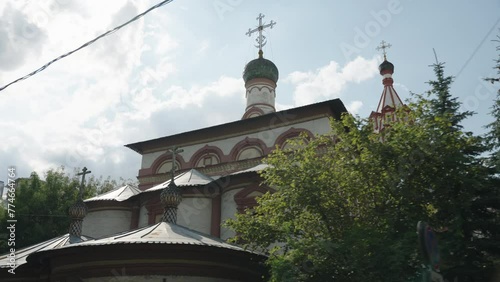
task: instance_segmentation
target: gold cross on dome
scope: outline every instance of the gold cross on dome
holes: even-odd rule
[[[380,51],[381,50],[383,51],[384,59],[385,61],[386,59],[386,49],[390,48],[392,45],[388,43],[383,40],[382,40],[380,44],[376,49]]]

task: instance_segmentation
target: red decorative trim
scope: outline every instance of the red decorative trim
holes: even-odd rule
[[[266,186],[264,186],[254,182],[255,183],[251,184],[242,190],[235,194],[234,199],[237,205],[237,209],[239,213],[243,213],[246,209],[255,207],[257,204],[255,197],[248,197],[249,194],[256,191],[261,193],[264,194],[272,190]]]
[[[387,105],[381,110],[381,114],[384,115],[384,114],[389,112],[391,113],[395,112],[396,109],[393,107],[389,105]]]
[[[256,138],[252,138],[246,137],[245,139],[237,143],[232,149],[229,155],[231,159],[232,160],[236,161],[239,153],[240,152],[246,147],[256,146],[260,149],[263,155],[267,155],[271,151],[262,140]]]
[[[274,87],[267,85],[262,85],[260,86],[256,84],[252,84],[254,85],[249,85],[246,89],[247,96],[249,92],[250,92],[255,88],[257,88],[258,91],[262,91],[262,89],[267,88],[271,94],[271,92],[274,92],[275,95],[275,87]]]
[[[246,119],[250,117],[251,115],[255,113],[260,113],[258,114],[263,115],[265,114],[263,110],[257,107],[251,107],[251,108],[246,110],[242,118],[242,119]]]
[[[221,216],[221,195],[219,194],[213,198],[212,199],[212,205],[211,226],[211,235],[220,238],[220,234]]]
[[[275,149],[277,145],[281,149],[287,140],[298,136],[303,132],[305,132],[309,138],[309,139],[313,139],[314,137],[313,133],[310,131],[304,128],[294,128],[292,127],[278,136],[276,139],[274,147]]]
[[[198,162],[204,155],[209,154],[213,154],[217,156],[219,160],[220,163],[228,161],[221,149],[215,146],[212,146],[207,144],[202,148],[201,148],[195,152],[188,163],[186,163],[187,167],[194,168]]]
[[[163,207],[160,200],[160,196],[161,190],[159,190],[154,192],[150,193],[146,196],[147,198],[145,206],[148,212],[148,226],[149,224],[153,224],[155,223],[155,219],[158,214],[163,214]]]
[[[275,112],[276,111],[274,106],[272,104],[266,103],[252,103],[251,105],[247,106],[246,111],[248,111],[250,109],[255,107],[256,108],[260,109],[262,108],[256,106],[264,106],[272,108]]]
[[[393,79],[390,77],[386,78],[384,78],[383,81],[383,85],[386,86],[392,86],[393,84]]]
[[[391,74],[391,76],[394,72],[391,70],[384,70],[379,73],[382,75],[382,76],[386,74]]]
[[[153,163],[150,168],[150,174],[156,174],[156,173],[159,168],[165,161],[170,160],[170,162],[172,158],[172,154],[168,152],[165,152],[165,153],[159,156]],[[182,169],[186,167],[186,163],[182,156],[180,155],[176,155],[176,162],[178,162],[180,166],[181,167],[177,169]]]

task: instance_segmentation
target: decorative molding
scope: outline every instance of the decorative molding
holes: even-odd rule
[[[223,152],[219,147],[213,146],[206,144],[206,145],[195,152],[190,159],[188,163],[186,163],[187,167],[192,168],[196,168],[196,165],[201,158],[205,155],[208,154],[212,154],[216,155],[219,160],[219,164],[220,163],[227,161],[227,159],[224,154]]]
[[[161,166],[161,165],[167,161],[171,161],[172,159],[172,154],[169,152],[165,152],[157,158],[156,159],[153,163],[150,168],[151,173],[156,173],[157,171]],[[175,159],[175,161],[181,166],[177,169],[182,169],[186,167],[186,163],[181,154],[176,154]]]
[[[252,105],[251,108],[247,109],[244,114],[242,118],[243,119],[251,118],[250,117],[251,115],[255,113],[258,113],[260,115],[264,115],[265,113],[261,108],[257,107],[256,107]]]
[[[215,165],[204,167],[197,168],[195,169],[207,175],[226,175],[238,171],[244,170],[261,164],[261,157],[257,158],[231,162],[223,163]],[[143,191],[156,185],[164,182],[170,179],[170,174],[164,173],[165,174],[147,175],[138,177],[139,185],[139,189]],[[187,170],[184,170],[177,173],[182,173]]]
[[[269,86],[265,85],[260,86],[258,85],[250,85],[246,90],[246,99],[250,93],[251,95],[252,90],[256,89],[260,92],[262,92],[262,89],[266,88],[269,92],[269,94],[271,94],[275,97],[276,97],[276,93],[275,89]]]
[[[312,139],[314,138],[314,134],[310,131],[304,128],[296,128],[292,127],[278,136],[275,142],[274,147],[275,149],[277,145],[279,148],[283,148],[283,146],[286,142],[288,140],[292,138],[297,137],[302,133],[306,133],[309,138]]]
[[[263,155],[262,156],[269,154],[271,150],[267,147],[263,141],[257,138],[252,138],[246,137],[245,139],[235,144],[232,149],[229,155],[231,160],[237,161],[238,154],[246,147],[249,147],[254,146],[260,149]]]
[[[268,193],[266,192],[272,191],[270,188],[262,184],[254,182],[242,190],[235,194],[234,199],[237,205],[237,209],[239,213],[243,213],[246,209],[255,207],[257,204],[256,197],[252,196],[247,196],[254,192],[259,192],[263,194]]]
[[[245,88],[247,89],[255,85],[262,85],[262,84],[270,86],[272,88],[276,88],[277,86],[277,84],[273,81],[269,79],[265,78],[255,78],[250,80],[245,83]]]
[[[252,103],[251,105],[247,106],[246,111],[247,112],[253,109],[253,108],[261,110],[263,115],[264,114],[265,114],[262,110],[262,107],[268,107],[272,109],[275,113],[275,107],[273,105],[266,103]]]

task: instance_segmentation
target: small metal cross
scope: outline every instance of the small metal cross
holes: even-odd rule
[[[180,148],[176,146],[172,146],[172,147],[167,150],[167,151],[171,151],[172,155],[172,167],[171,171],[172,179],[174,179],[174,175],[176,168],[176,153],[181,153],[185,150],[181,149],[178,149]]]
[[[386,59],[386,49],[390,48],[393,45],[389,44],[383,40],[380,44],[376,49],[380,51],[381,50],[383,51],[384,59],[385,61]]]
[[[80,174],[82,177],[81,183],[79,191],[79,198],[81,199],[83,195],[83,193],[85,177],[86,174],[90,174],[92,172],[88,170],[85,166],[80,173],[77,173],[78,177]]]
[[[267,43],[266,41],[266,37],[262,35],[262,31],[266,28],[268,27],[272,29],[272,27],[277,23],[273,21],[272,21],[268,24],[263,23],[262,20],[265,16],[264,15],[260,13],[258,17],[256,18],[259,22],[259,25],[255,28],[253,29],[249,28],[248,32],[245,34],[250,37],[253,33],[258,31],[259,33],[258,38],[257,36],[256,42],[259,44],[254,46],[258,48],[260,49],[258,50],[262,50],[262,47]]]

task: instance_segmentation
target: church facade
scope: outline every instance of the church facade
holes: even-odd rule
[[[21,276],[10,276],[5,271],[10,263],[7,256],[0,257],[0,277],[6,281],[115,281],[110,279],[125,276],[131,279],[125,281],[201,281],[212,282],[261,281],[267,275],[264,265],[265,255],[251,252],[224,242],[235,233],[223,227],[222,223],[256,204],[256,198],[273,189],[263,184],[258,172],[268,167],[262,160],[277,148],[287,148],[289,139],[312,137],[330,132],[330,119],[339,119],[347,110],[339,98],[277,112],[275,108],[276,91],[279,73],[275,64],[263,57],[262,47],[265,43],[261,29],[275,25],[262,23],[263,15],[258,15],[259,27],[248,33],[258,32],[259,53],[257,58],[249,62],[245,67],[243,75],[246,104],[241,120],[125,145],[142,156],[141,165],[137,177],[140,185],[136,187],[126,185],[109,192],[77,203],[70,213],[74,220],[70,233],[19,251],[17,271]],[[384,95],[392,95],[392,70],[385,59],[380,71],[388,90],[384,90],[381,100],[385,101]],[[393,113],[402,103],[395,103],[382,106],[371,116],[378,125],[380,117]]]

